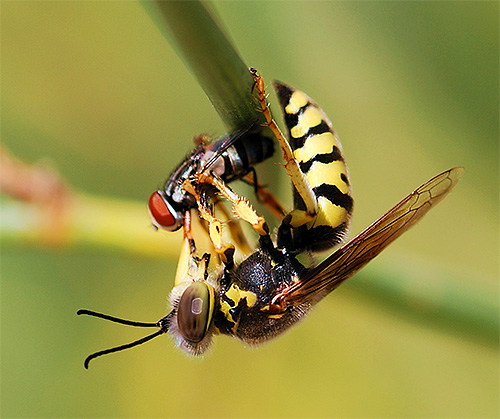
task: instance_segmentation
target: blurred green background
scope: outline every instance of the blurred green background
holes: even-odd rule
[[[274,342],[252,350],[226,337],[217,338],[212,352],[202,360],[186,358],[168,338],[159,338],[141,347],[94,361],[89,371],[83,369],[83,359],[91,352],[142,337],[145,332],[75,315],[77,308],[88,308],[136,320],[155,321],[166,313],[166,297],[173,283],[176,261],[113,251],[97,245],[55,248],[3,243],[1,263],[1,417],[499,417],[498,340],[483,340],[455,325],[456,331],[441,329],[372,299],[356,283],[385,268],[417,270],[416,288],[433,285],[425,280],[440,272],[450,284],[450,296],[456,283],[498,296],[498,114],[498,59],[499,7],[497,2],[221,2],[213,5],[246,63],[259,69],[268,82],[274,77],[306,91],[329,115],[341,139],[349,166],[356,204],[352,230],[356,234],[419,184],[441,171],[456,165],[466,166],[465,176],[452,194],[423,221],[363,271],[320,304],[308,319]],[[2,144],[27,162],[49,161],[79,192],[144,202],[144,230],[150,228],[145,201],[192,146],[191,137],[199,133],[223,134],[222,124],[202,91],[138,2],[2,2],[1,31]],[[164,234],[165,248],[171,236]]]

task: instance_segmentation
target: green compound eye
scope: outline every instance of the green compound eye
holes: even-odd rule
[[[201,341],[205,336],[211,320],[213,301],[213,291],[210,286],[203,282],[194,282],[186,288],[181,297],[178,305],[177,320],[179,330],[184,338],[190,342],[197,343]]]

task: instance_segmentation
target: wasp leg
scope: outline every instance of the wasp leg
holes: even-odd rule
[[[251,167],[250,170],[249,174],[245,177],[245,180],[249,182],[254,188],[254,193],[257,197],[257,198],[260,202],[260,196],[259,198],[258,191],[260,186],[258,182],[257,173],[255,169],[256,168]],[[252,178],[250,181],[250,173]]]
[[[255,173],[252,174],[253,180],[250,174],[246,175],[243,180],[254,186],[255,193],[260,203],[264,205],[279,222],[288,213],[272,193],[264,186],[258,183],[256,177]]]
[[[218,210],[223,214],[230,231],[231,236],[235,243],[237,248],[244,254],[248,254],[252,253],[253,249],[249,244],[247,240],[239,222],[234,220],[229,213],[226,208],[221,201],[217,200],[215,204]]]
[[[220,178],[212,174],[201,174],[197,181],[204,183],[208,183],[215,187],[224,197],[232,203],[234,213],[241,219],[249,223],[252,227],[261,237],[269,235],[269,229],[263,216],[258,215],[249,202],[249,201],[233,192]]]
[[[208,200],[202,198],[196,187],[198,181],[194,182],[186,181],[183,185],[186,191],[193,195],[197,202],[198,210],[200,217],[207,221],[208,225],[208,231],[210,239],[218,255],[220,256],[221,260],[224,264],[232,266],[234,262],[233,258],[235,249],[233,244],[227,243],[223,243],[222,232],[222,222],[214,216],[211,206]]]
[[[318,206],[316,197],[298,163],[293,154],[292,148],[273,119],[268,106],[263,78],[258,74],[256,69],[250,68],[251,75],[254,79],[254,85],[257,90],[258,99],[260,106],[260,111],[264,114],[266,121],[263,125],[269,127],[278,141],[283,152],[283,158],[285,161],[284,167],[288,174],[296,191],[303,201],[305,210],[295,209],[287,215],[284,222],[294,228],[299,227],[313,220],[316,216],[318,212]]]

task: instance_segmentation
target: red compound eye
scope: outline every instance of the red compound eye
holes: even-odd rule
[[[150,196],[148,203],[149,211],[153,219],[154,223],[161,227],[167,228],[171,228],[176,224],[176,220],[165,200],[158,190]]]

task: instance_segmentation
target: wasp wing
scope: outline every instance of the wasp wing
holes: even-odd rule
[[[282,307],[299,304],[305,302],[313,302],[317,301],[333,290],[379,254],[391,243],[422,218],[430,209],[444,198],[454,187],[465,170],[461,167],[456,167],[437,175],[419,187],[350,241],[344,245],[316,267],[312,268],[296,283],[284,290],[276,296],[274,301]]]

